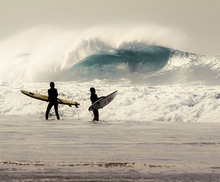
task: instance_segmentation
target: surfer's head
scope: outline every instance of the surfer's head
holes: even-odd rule
[[[50,82],[50,87],[52,88],[56,87],[55,86],[54,82]]]
[[[91,93],[94,94],[95,94],[96,91],[95,88],[91,87],[90,90]]]

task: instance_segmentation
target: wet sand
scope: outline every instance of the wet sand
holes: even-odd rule
[[[73,120],[70,118],[66,118],[59,121],[53,119],[46,121],[42,118],[35,118],[28,116],[23,117],[19,116],[2,116],[0,123],[0,181],[117,181],[204,181],[220,181],[220,124],[216,123],[191,123],[155,122],[103,121],[95,123],[89,121]]]

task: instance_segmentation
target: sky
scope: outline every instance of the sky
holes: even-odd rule
[[[4,40],[13,35],[30,28],[40,25],[50,25],[70,29],[86,29],[97,25],[104,26],[107,24],[111,24],[121,26],[133,25],[134,26],[142,26],[151,24],[163,27],[175,29],[182,33],[183,37],[186,39],[181,48],[182,50],[201,54],[220,55],[220,0],[0,0],[0,41]]]

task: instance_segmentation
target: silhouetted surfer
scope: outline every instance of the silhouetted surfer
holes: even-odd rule
[[[92,103],[96,102],[99,98],[98,97],[95,92],[96,92],[95,88],[91,87],[90,90],[91,94],[90,99]],[[95,109],[93,111],[94,117],[93,121],[99,121],[99,111]]]
[[[59,120],[60,118],[58,112],[58,104],[57,99],[58,93],[56,88],[55,90],[55,86],[54,82],[50,82],[50,87],[52,88],[48,89],[48,101],[49,103],[47,107],[46,114],[46,120],[48,120],[48,116],[50,111],[53,106],[54,106],[55,111],[57,119]]]

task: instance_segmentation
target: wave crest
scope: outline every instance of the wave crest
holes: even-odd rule
[[[129,76],[129,74],[136,73],[142,74],[151,73],[161,69],[166,65],[172,52],[172,50],[168,48],[156,46],[131,46],[124,49],[112,49],[99,52],[89,56],[84,59],[71,67],[68,71],[70,78],[72,77],[76,78],[93,79],[95,78],[102,79],[123,78]]]
[[[126,78],[132,81],[151,84],[158,84],[194,82],[201,82],[205,84],[219,84],[219,79],[220,75],[219,71],[220,65],[220,59],[216,57],[205,56],[171,49],[166,47],[156,46],[148,46],[138,43],[133,42],[119,49],[108,48],[100,50],[90,55],[73,65],[63,73],[63,77],[67,80],[73,80],[86,81],[96,79],[100,79],[117,80],[122,78]]]

